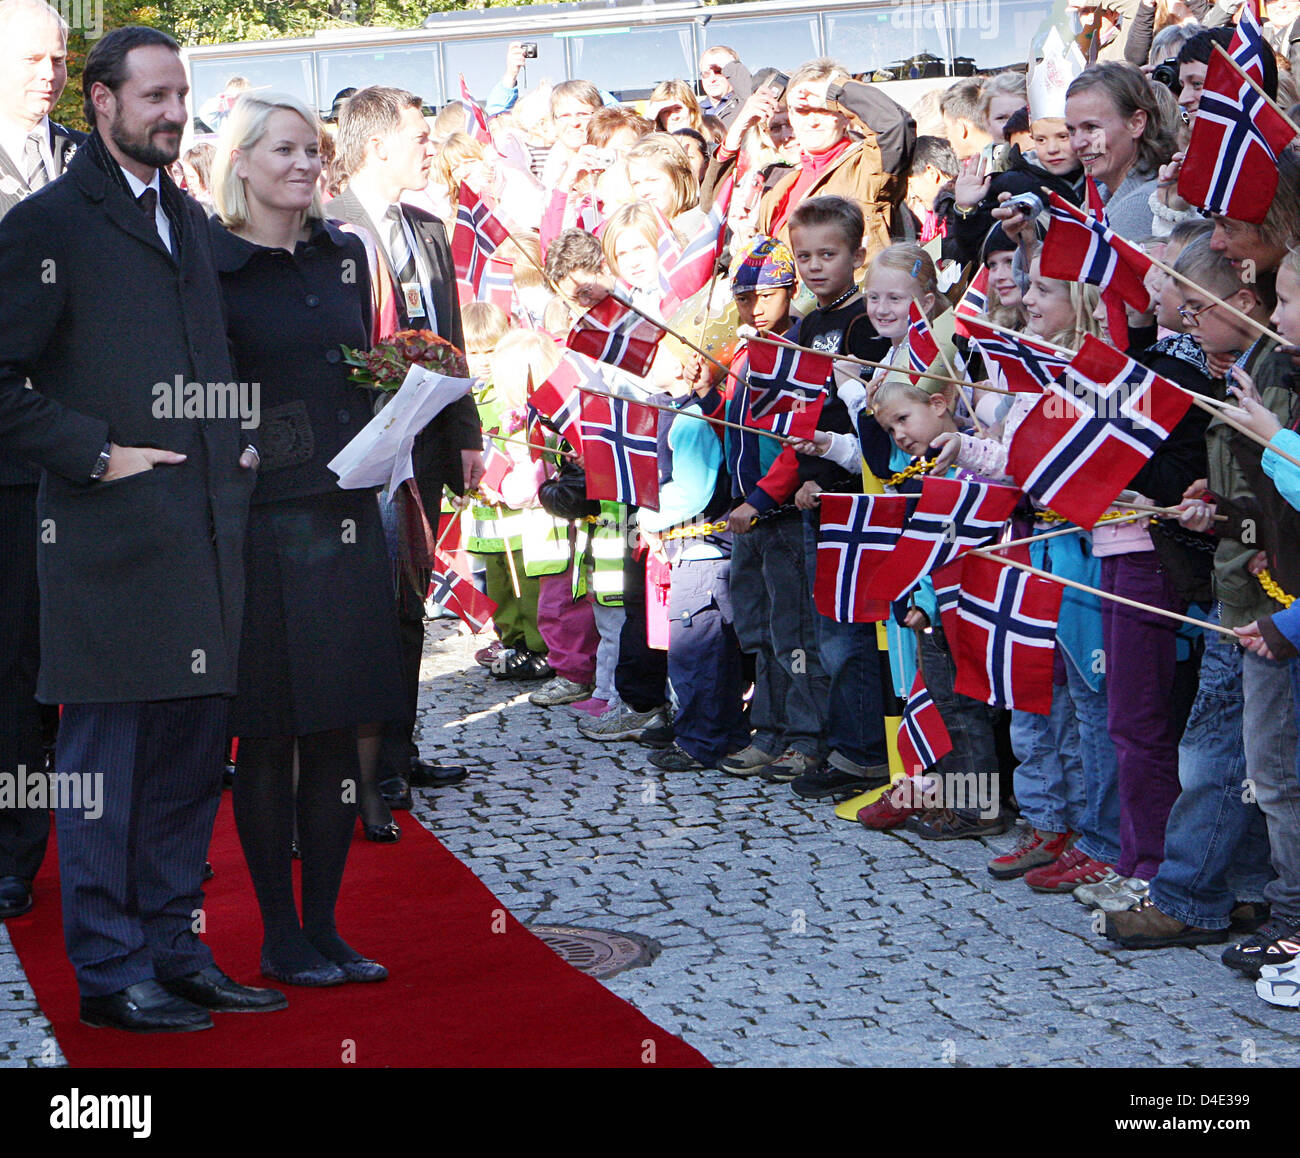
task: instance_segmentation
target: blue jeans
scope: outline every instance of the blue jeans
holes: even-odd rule
[[[1049,715],[1018,711],[1012,711],[1010,732],[1012,747],[1019,762],[1014,775],[1015,796],[1023,818],[1036,829],[1047,832],[1078,831],[1087,804],[1074,704],[1067,681],[1053,686],[1052,710]],[[1058,664],[1067,663],[1062,653],[1058,652]]]
[[[818,613],[818,650],[822,668],[829,680],[827,727],[828,762],[843,771],[854,772],[888,764],[884,725],[882,678],[889,679],[887,660],[878,649],[876,623],[840,623]],[[805,561],[810,591],[815,581],[818,526],[818,512],[807,512],[804,518]]]
[[[1243,740],[1242,652],[1218,632],[1207,632],[1198,690],[1179,748],[1179,776],[1182,789],[1168,817],[1164,847],[1164,858],[1150,888],[1150,897],[1160,911],[1188,925],[1221,930],[1229,925],[1229,912],[1237,900],[1260,900],[1270,878],[1268,837],[1261,811],[1245,794],[1246,762]]]
[[[1078,822],[1076,847],[1093,859],[1109,865],[1117,864],[1119,856],[1120,807],[1118,787],[1118,764],[1114,746],[1108,730],[1108,710],[1106,689],[1092,691],[1066,651],[1062,651],[1070,697],[1073,701],[1086,803]]]

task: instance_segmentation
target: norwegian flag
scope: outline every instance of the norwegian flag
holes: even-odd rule
[[[612,395],[599,396],[583,393],[581,397],[582,419],[582,441],[588,498],[610,500],[658,511],[658,470],[657,447],[658,410]]]
[[[1169,435],[1193,402],[1190,394],[1089,334],[1060,379],[1052,384],[1016,430],[1009,447],[1007,471],[1026,492],[1082,527],[1090,527]]]
[[[749,412],[752,419],[759,420],[771,415],[795,410],[804,411],[815,405],[819,407],[824,402],[827,385],[833,375],[833,359],[828,355],[801,350],[786,342],[777,339],[747,340],[746,347],[748,354]]]
[[[495,257],[491,257],[488,262],[478,287],[476,300],[483,301],[496,305],[509,315],[513,313],[514,299],[513,264]]]
[[[939,344],[917,302],[913,299],[909,311],[909,328],[907,334],[907,344],[909,364],[913,372],[908,375],[912,385],[918,385],[919,373],[928,369],[939,356]]]
[[[476,588],[473,583],[456,571],[452,560],[440,550],[435,552],[429,597],[455,613],[468,625],[474,634],[482,632],[498,607],[495,602]]]
[[[461,306],[480,299],[480,288],[491,257],[509,236],[508,230],[495,216],[489,207],[463,182],[459,188],[457,214],[450,245],[456,272],[458,293]]]
[[[938,707],[926,687],[920,671],[917,671],[897,734],[897,748],[906,775],[915,775],[933,766],[954,748]]]
[[[577,452],[582,453],[583,388],[606,394],[606,386],[598,370],[590,361],[572,353],[565,353],[555,371],[529,395],[529,405],[548,420],[548,424],[570,443]]]
[[[1263,87],[1265,74],[1264,54],[1271,51],[1265,42],[1259,19],[1258,0],[1245,0],[1239,11],[1239,18],[1229,46],[1229,54],[1240,69]]]
[[[973,279],[965,292],[954,308],[954,329],[957,334],[967,338],[972,336],[966,325],[967,319],[980,319],[986,316],[988,301],[989,268],[981,263],[979,271]]]
[[[1278,182],[1278,154],[1290,144],[1295,133],[1286,118],[1276,110],[1227,56],[1215,51],[1210,60],[1185,159],[1181,167],[1177,190],[1187,201],[1210,212],[1253,224],[1262,222],[1276,194]]]
[[[483,455],[484,473],[480,483],[499,495],[505,478],[510,472],[514,464],[510,456],[499,447],[491,434],[485,434],[483,441]]]
[[[1114,285],[1102,289],[1100,296],[1105,307],[1108,337],[1111,345],[1120,350],[1125,350],[1130,346],[1124,297]],[[1110,228],[1097,183],[1090,177],[1085,177],[1086,201],[1089,215],[1104,227]]]
[[[1053,347],[1043,345],[1024,335],[1012,335],[995,330],[972,319],[967,322],[970,338],[985,360],[1000,369],[1007,387],[1013,391],[1031,393],[1041,393],[1069,363],[1069,359],[1057,354]]]
[[[466,106],[467,119],[465,131],[471,135],[482,144],[492,145],[492,139],[484,111],[474,100],[469,90],[463,74],[459,74],[459,81],[462,103]]]
[[[1113,232],[1103,219],[1092,217],[1052,192],[1050,196],[1050,224],[1041,250],[1040,263],[1042,275],[1054,279],[1094,284],[1103,289],[1114,288],[1122,299],[1139,311],[1144,311],[1149,303],[1149,295],[1143,280],[1152,263],[1146,255]]]
[[[954,692],[988,704],[1040,714],[1051,713],[1054,650],[1063,587],[1057,583],[1004,564],[985,556],[969,555],[965,557],[958,607],[956,640],[951,644],[957,667]]]
[[[565,341],[568,348],[600,361],[617,367],[637,377],[644,377],[652,364],[660,341],[665,331],[632,311],[625,302],[611,294],[577,320]]]
[[[869,580],[866,593],[869,598],[895,600],[911,589],[929,572],[950,562],[970,548],[990,543],[996,538],[1020,497],[1017,488],[925,476],[922,481],[921,497],[900,535],[888,568],[879,570]]]
[[[665,315],[671,313],[676,304],[675,296],[668,274],[682,256],[683,248],[667,219],[657,207],[652,205],[659,230],[659,238],[657,246],[659,288],[661,296],[661,310]]]
[[[713,205],[698,232],[688,242],[665,272],[661,266],[661,278],[666,278],[668,291],[664,299],[663,311],[667,314],[706,286],[712,278],[724,243],[726,220],[735,180],[733,174],[717,191]]]
[[[934,570],[930,575],[934,588],[941,627],[950,649],[953,647],[957,630],[957,621],[956,614],[960,592],[961,579],[967,555],[962,554],[951,562]]]
[[[814,600],[819,613],[838,622],[869,622],[886,619],[890,609],[888,601],[868,599],[866,593],[868,582],[893,551],[905,521],[907,499],[903,496],[823,493],[820,497],[820,525],[817,549]]]

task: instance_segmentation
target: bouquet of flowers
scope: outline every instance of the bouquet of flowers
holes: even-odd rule
[[[420,365],[437,374],[455,378],[469,378],[470,374],[463,354],[451,343],[429,330],[408,329],[396,332],[367,351],[361,351],[342,346],[344,363],[353,368],[350,380],[360,385],[372,387],[391,393],[399,389],[412,365]]]

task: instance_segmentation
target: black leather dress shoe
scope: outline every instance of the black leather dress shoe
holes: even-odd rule
[[[82,997],[80,1003],[80,1019],[83,1024],[97,1028],[115,1028],[137,1033],[179,1033],[211,1028],[213,1023],[209,1011],[171,993],[154,979],[147,979],[110,995],[98,997]]]
[[[22,915],[33,907],[33,897],[30,882],[17,876],[2,876],[0,880],[0,920]]]
[[[410,786],[421,787],[442,787],[462,783],[468,776],[468,769],[463,766],[429,762],[413,757],[411,761],[411,771],[408,778]]]
[[[367,824],[363,822],[365,838],[370,841],[380,843],[396,843],[400,837],[400,828],[394,821],[386,824]]]
[[[376,982],[385,980],[389,976],[388,971],[383,965],[371,959],[358,958],[351,961],[338,963],[349,982]]]
[[[285,995],[275,990],[240,985],[227,976],[214,964],[192,974],[159,982],[167,991],[199,1007],[216,1012],[253,1012],[283,1009],[289,1004]]]
[[[403,810],[409,810],[413,803],[410,790],[410,786],[405,777],[399,774],[377,782],[377,788],[384,801],[390,809]]]

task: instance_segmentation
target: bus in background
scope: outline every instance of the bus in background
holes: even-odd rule
[[[215,130],[240,86],[294,93],[327,117],[340,90],[377,84],[401,87],[420,95],[430,113],[459,98],[460,74],[480,103],[502,74],[508,45],[515,40],[537,45],[520,87],[573,78],[588,79],[623,102],[644,99],[659,80],[680,77],[698,83],[698,60],[706,48],[731,46],[752,71],[770,65],[788,73],[807,60],[828,55],[865,79],[891,85],[891,96],[906,106],[950,77],[997,70],[1021,62],[1044,15],[1044,0],[752,0],[712,3],[700,0],[582,0],[578,2],[435,12],[417,29],[343,28],[302,38],[186,47],[184,51],[192,88],[193,131]]]

